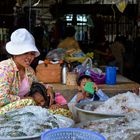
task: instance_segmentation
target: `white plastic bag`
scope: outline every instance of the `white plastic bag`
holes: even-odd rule
[[[83,72],[87,69],[92,69],[92,59],[91,58],[87,58],[81,65],[76,66],[73,70],[75,72],[79,73],[79,74]]]

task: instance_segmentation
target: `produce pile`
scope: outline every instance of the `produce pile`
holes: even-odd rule
[[[0,137],[18,137],[29,136],[40,135],[43,131],[55,128],[62,128],[69,127],[74,124],[73,120],[70,119],[66,117],[64,117],[60,115],[54,115],[51,113],[46,109],[39,106],[26,106],[26,107],[9,112],[0,116]]]

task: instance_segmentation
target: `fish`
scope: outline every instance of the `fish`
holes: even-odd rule
[[[15,137],[27,136],[26,133],[19,131],[9,131],[7,134],[8,136]]]

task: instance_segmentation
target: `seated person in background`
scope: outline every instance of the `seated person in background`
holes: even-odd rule
[[[123,74],[124,62],[124,56],[126,49],[125,51],[125,46],[123,42],[124,42],[123,39],[124,41],[123,37],[119,36],[118,35],[115,39],[115,40],[112,45],[111,48],[112,54],[114,55],[115,59],[115,60],[116,65],[119,69],[120,74]]]
[[[94,52],[95,50],[95,58],[98,59],[99,59],[100,66],[101,65],[115,65],[115,58],[112,53],[111,49],[109,45],[109,42],[107,41],[103,41],[105,42],[98,43],[98,44],[95,49]]]
[[[72,103],[76,103],[90,101],[96,101],[100,100],[103,101],[108,99],[108,96],[104,94],[102,90],[100,88],[99,90],[96,84],[95,84],[93,79],[92,76],[89,75],[85,73],[83,74],[81,75],[83,76],[79,76],[77,81],[78,89],[78,93],[74,96],[70,102]],[[94,92],[87,92],[86,87],[87,85],[85,84],[90,84],[90,88],[89,86],[88,88],[89,91],[93,91]]]

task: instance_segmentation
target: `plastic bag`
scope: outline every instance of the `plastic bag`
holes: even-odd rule
[[[87,69],[92,69],[92,59],[90,58],[86,58],[86,60],[80,65],[76,66],[73,70],[75,72],[79,73],[79,74],[83,72]]]
[[[105,79],[106,77],[105,73],[103,73],[101,69],[97,68],[93,68],[89,70],[90,73],[93,80],[96,84],[104,84],[105,83]]]
[[[106,77],[104,73],[98,68],[92,68],[90,69],[86,69],[83,73],[82,71],[79,75],[79,78],[85,75],[90,76],[93,82],[95,82],[97,84],[104,84],[105,83],[105,79]]]
[[[65,55],[66,50],[61,48],[57,48],[57,49],[52,50],[49,52],[48,53],[46,57],[48,60],[63,60]]]

